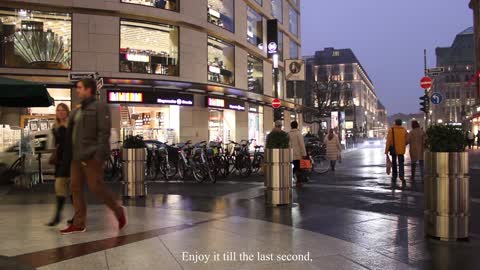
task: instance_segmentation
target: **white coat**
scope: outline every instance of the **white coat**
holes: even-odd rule
[[[297,129],[292,129],[289,133],[290,144],[290,148],[294,149],[293,150],[293,153],[292,160],[302,160],[303,157],[307,155],[303,136],[299,130]]]

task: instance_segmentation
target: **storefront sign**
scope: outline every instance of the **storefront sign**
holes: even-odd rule
[[[160,95],[156,95],[156,103],[159,104],[169,105],[188,106],[193,106],[194,104],[194,97],[193,95],[179,94],[162,94]]]
[[[238,111],[246,111],[245,102],[238,101],[232,100],[228,100],[217,98],[207,97],[206,103],[208,107],[218,108],[227,109]]]
[[[139,62],[146,62],[146,63],[150,62],[150,57],[148,55],[136,54],[127,54],[126,57],[128,61]]]
[[[259,106],[254,104],[249,104],[249,112],[255,113],[259,113]]]
[[[278,53],[278,21],[275,19],[270,19],[272,20],[267,20],[267,47],[268,57],[272,59],[273,55]]]
[[[144,93],[138,92],[133,92],[113,91],[109,91],[108,94],[108,102],[111,103],[143,103],[144,101]]]
[[[209,72],[210,72],[214,73],[219,74],[221,73],[221,69],[219,67],[213,66],[209,66]]]

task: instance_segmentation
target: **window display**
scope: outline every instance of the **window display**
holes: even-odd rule
[[[248,121],[249,139],[255,139],[254,143],[251,146],[251,151],[253,151],[255,145],[264,145],[263,119],[263,107],[258,105],[250,104],[249,107]]]
[[[224,140],[223,133],[224,135],[223,126],[223,111],[219,110],[210,110],[209,113],[209,141],[223,142]]]
[[[149,6],[164,9],[176,11],[178,10],[178,6],[177,4],[178,0],[121,0],[122,3],[126,3],[133,4]]]
[[[289,28],[290,32],[296,36],[298,35],[298,14],[296,10],[291,6],[289,6]]]
[[[208,0],[207,14],[207,18],[208,22],[212,23],[218,26],[226,29],[234,33],[234,0]]]
[[[283,0],[271,0],[271,5],[272,13],[273,17],[277,19],[280,23],[283,23]]]
[[[298,59],[298,47],[297,43],[293,40],[290,40],[290,59]]]
[[[71,69],[71,15],[67,13],[54,13],[21,9],[0,9],[0,38],[3,42],[0,43],[0,66],[30,68],[57,69]]]
[[[154,24],[122,20],[121,23],[120,62],[120,72],[146,73],[173,76],[178,76],[178,27],[165,24]]]
[[[263,61],[249,54],[247,63],[248,67],[247,75],[248,81],[248,90],[257,93],[263,94]]]
[[[234,45],[232,45],[219,39],[209,36],[208,39],[208,81],[212,82],[225,84],[230,85],[234,85],[234,67],[235,49]]]
[[[252,44],[258,47],[259,48],[263,48],[263,19],[261,15],[251,8],[247,6],[247,41]]]

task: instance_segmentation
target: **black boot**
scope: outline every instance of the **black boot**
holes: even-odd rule
[[[55,226],[59,224],[61,219],[61,213],[63,209],[65,202],[65,197],[56,196],[56,212],[54,217],[52,221],[47,224],[47,226],[51,226],[49,227]]]

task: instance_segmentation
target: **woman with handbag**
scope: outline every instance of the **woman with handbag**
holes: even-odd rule
[[[46,225],[51,226],[55,226],[59,224],[61,219],[61,214],[65,204],[66,199],[69,195],[70,175],[70,161],[63,156],[66,145],[66,141],[68,117],[70,112],[68,106],[63,103],[59,103],[56,108],[56,119],[55,124],[51,131],[54,139],[54,149],[51,156],[50,161],[51,164],[55,165],[55,183],[56,205],[55,213],[53,219]]]
[[[330,167],[332,171],[335,171],[336,161],[341,161],[341,150],[342,150],[340,142],[339,137],[335,134],[333,129],[330,129],[328,135],[325,139],[324,142],[326,146],[326,157],[330,162]]]
[[[291,130],[288,135],[289,135],[290,148],[293,149],[293,153],[292,162],[294,167],[293,169],[293,173],[296,177],[297,180],[296,185],[300,187],[304,181],[300,177],[300,164],[301,160],[307,158],[307,154],[303,136],[298,128],[298,122],[294,120],[291,124]]]

